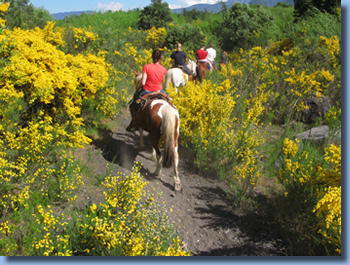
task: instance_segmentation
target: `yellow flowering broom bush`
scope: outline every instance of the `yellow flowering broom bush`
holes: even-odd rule
[[[340,43],[336,36],[329,39],[321,36],[318,43],[308,43],[309,49],[306,56],[305,50],[285,39],[278,42],[272,42],[267,48],[255,47],[247,51],[242,50],[230,56],[232,60],[228,66],[223,66],[220,74],[222,79],[228,78],[234,83],[242,97],[244,98],[259,87],[264,86],[269,93],[266,106],[269,110],[270,120],[275,123],[281,124],[294,119],[302,120],[302,113],[310,108],[305,104],[305,100],[312,95],[320,98],[325,95],[328,97],[331,104],[339,113],[341,108],[339,99],[341,94],[341,68],[339,63]],[[305,41],[309,39],[308,35],[304,34]],[[307,55],[310,59],[304,60]],[[263,116],[263,121],[267,118]]]
[[[258,167],[259,155],[258,148],[264,140],[262,136],[257,129],[259,126],[259,118],[263,113],[265,109],[263,104],[266,100],[266,92],[262,89],[257,91],[255,95],[251,94],[244,103],[244,115],[235,117],[237,110],[237,100],[241,99],[237,88],[233,86],[230,80],[227,79],[217,86],[206,79],[201,85],[193,82],[188,82],[184,87],[180,88],[178,94],[173,90],[168,91],[173,99],[179,111],[181,118],[181,142],[185,145],[192,148],[196,153],[196,160],[199,167],[205,169],[209,166],[216,169],[218,174],[234,183],[236,188],[245,193],[250,190],[256,183],[259,173]]]
[[[6,236],[0,239],[1,255],[9,255],[19,253],[26,253],[15,238],[21,238],[28,233],[28,239],[31,235],[31,213],[39,201],[44,207],[53,202],[57,203],[71,201],[76,199],[76,190],[83,185],[80,167],[72,157],[71,148],[83,147],[92,140],[85,136],[83,110],[87,100],[98,116],[109,117],[115,115],[116,94],[108,84],[111,67],[105,63],[104,58],[91,55],[79,56],[66,55],[58,48],[64,45],[60,32],[53,29],[54,24],[49,22],[44,29],[23,30],[18,27],[12,31],[2,27],[0,33],[1,60],[0,83],[0,201],[0,223],[1,231],[5,231],[3,227],[12,227],[11,234],[7,228]],[[0,3],[2,12],[7,11],[8,5]]]
[[[54,256],[86,255],[101,256],[189,256],[189,252],[182,249],[182,244],[178,237],[175,237],[173,225],[170,221],[164,208],[160,206],[159,201],[155,200],[152,193],[144,189],[148,183],[143,181],[139,171],[141,165],[136,163],[131,174],[127,175],[120,174],[116,176],[108,175],[103,182],[105,202],[88,206],[82,211],[73,216],[73,220],[68,221],[65,214],[57,215],[49,206],[46,211],[40,204],[32,215],[36,219],[31,228],[39,232],[35,237],[27,254],[35,255]],[[7,224],[0,232],[11,233],[12,228]]]
[[[318,197],[320,198],[314,209],[315,214],[320,217],[319,228],[318,233],[320,233],[324,236],[324,240],[334,246],[336,253],[341,254],[341,146],[336,146],[332,144],[327,148],[325,150],[324,161],[324,166],[319,165],[317,169],[318,173],[318,180],[324,184],[324,189],[320,191]]]
[[[341,255],[341,146],[336,146],[332,144],[325,149],[324,160],[322,164],[309,157],[309,152],[305,151],[301,152],[300,142],[297,138],[295,141],[285,138],[283,145],[283,165],[280,170],[279,179],[284,186],[285,196],[289,198],[294,206],[303,209],[303,215],[308,215],[309,225],[313,228],[308,232],[310,235],[318,233],[322,236],[324,243],[331,255]],[[299,211],[290,209],[295,214]]]

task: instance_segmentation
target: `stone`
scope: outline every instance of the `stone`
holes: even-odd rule
[[[296,135],[296,139],[297,138],[301,140],[315,140],[313,141],[323,140],[327,138],[328,138],[329,132],[329,127],[325,125],[323,125],[323,126],[311,128],[311,129],[304,132]]]

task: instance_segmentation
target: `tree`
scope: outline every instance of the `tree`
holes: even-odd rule
[[[140,29],[145,30],[151,29],[153,27],[157,28],[166,27],[167,23],[173,21],[170,8],[166,2],[162,3],[162,0],[152,0],[152,3],[148,6],[147,6],[141,11],[140,18],[137,23],[137,27]]]
[[[221,46],[225,51],[230,51],[241,48],[247,49],[256,44],[258,39],[274,25],[272,13],[264,7],[260,6],[251,7],[247,4],[236,3],[232,5],[230,9],[227,8],[226,4],[222,3],[223,22],[220,25],[217,31]]]
[[[48,21],[53,20],[53,18],[48,11],[42,8],[37,9],[27,0],[6,0],[3,2],[9,2],[10,4],[9,10],[6,18],[7,22],[6,23],[7,27],[12,29],[18,27],[22,28],[27,29],[33,28],[37,26],[43,29]]]
[[[341,7],[341,0],[294,0],[294,2],[295,16],[298,18],[303,17],[306,15],[310,14],[310,11],[312,14],[312,10],[316,8],[317,9],[322,12],[326,12],[330,14],[335,15],[337,14],[337,9]]]
[[[169,25],[167,28],[167,32],[166,43],[169,48],[173,49],[177,46],[175,45],[179,42],[182,43],[187,50],[197,50],[200,46],[201,44],[205,43],[206,37],[202,31],[201,30],[199,26],[196,26],[189,23],[184,23],[180,25],[176,24],[177,25]]]

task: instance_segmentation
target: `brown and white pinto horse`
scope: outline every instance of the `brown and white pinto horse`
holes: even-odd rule
[[[150,136],[153,149],[153,157],[157,162],[156,175],[161,177],[162,167],[169,168],[173,166],[174,174],[174,191],[181,191],[181,185],[178,173],[178,163],[179,159],[178,154],[178,143],[180,119],[179,114],[175,106],[169,102],[163,99],[154,99],[146,102],[143,108],[137,112],[136,119],[139,130],[140,138],[140,148],[144,147],[143,132],[147,131]],[[161,153],[159,145],[160,136],[164,134],[164,145],[163,156]],[[136,89],[138,88],[142,75],[135,72],[136,77],[135,81]]]

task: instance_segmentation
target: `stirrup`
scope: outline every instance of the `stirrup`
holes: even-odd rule
[[[131,132],[137,131],[138,130],[138,126],[136,125],[131,122],[126,129],[126,131]]]
[[[131,128],[127,128],[125,129],[129,132],[134,132],[140,130],[138,128],[132,127]]]

